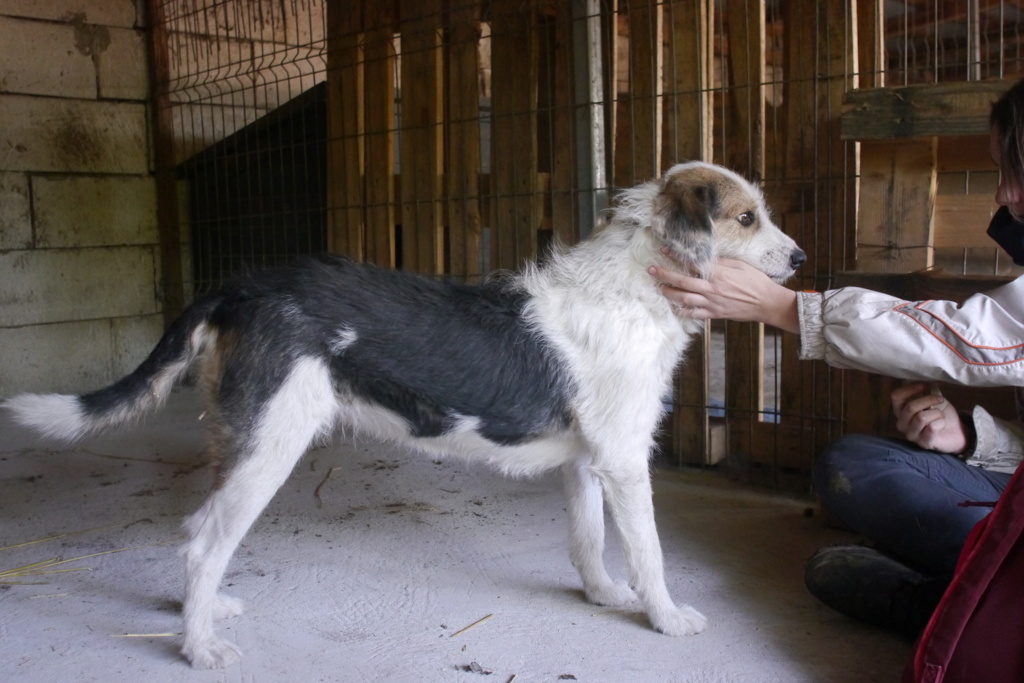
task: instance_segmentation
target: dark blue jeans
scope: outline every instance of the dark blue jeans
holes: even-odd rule
[[[921,449],[911,442],[864,435],[846,435],[830,445],[815,464],[813,472],[814,487],[825,508],[846,526],[870,540],[881,550],[931,576],[942,577],[951,576],[964,543],[973,526],[992,510],[987,507],[962,507],[957,504],[964,501],[995,502],[1012,476],[967,465],[957,457]]]

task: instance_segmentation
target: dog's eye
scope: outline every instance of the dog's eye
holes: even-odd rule
[[[741,214],[737,217],[738,222],[744,227],[748,227],[752,225],[755,221],[755,216],[753,212],[748,211]]]

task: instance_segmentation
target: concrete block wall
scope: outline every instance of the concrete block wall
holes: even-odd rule
[[[21,391],[77,392],[97,388],[130,371],[142,360],[162,332],[155,184],[151,171],[147,63],[140,4],[133,0],[0,0],[0,398]]]

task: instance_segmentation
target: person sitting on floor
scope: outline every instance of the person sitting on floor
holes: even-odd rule
[[[801,359],[822,359],[835,367],[856,369],[915,380],[890,395],[901,440],[868,435],[846,435],[829,446],[813,464],[813,486],[825,509],[850,529],[864,536],[871,545],[842,545],[822,549],[807,562],[805,577],[808,590],[825,604],[849,616],[914,637],[923,629],[946,589],[969,532],[991,508],[960,504],[966,501],[995,502],[1024,456],[1024,427],[998,419],[979,406],[961,413],[938,392],[934,380],[977,386],[1024,385],[1024,276],[989,293],[974,295],[962,305],[942,300],[910,304],[876,292],[851,287],[819,293],[791,291],[738,261],[723,260],[709,280],[675,274],[652,265],[651,271],[667,297],[694,318],[762,322],[800,335]],[[1021,79],[991,107],[991,155],[1002,175],[994,198],[1000,206],[987,231],[1020,265],[1024,265],[1024,83]]]

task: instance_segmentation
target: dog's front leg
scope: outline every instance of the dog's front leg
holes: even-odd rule
[[[606,497],[614,520],[619,531],[630,575],[630,584],[639,597],[654,628],[669,635],[691,635],[701,632],[706,626],[706,618],[687,604],[678,608],[673,602],[665,584],[663,558],[655,522],[650,476],[647,467],[647,458],[638,458],[638,465],[606,474],[604,480]]]
[[[605,539],[604,511],[602,487],[600,481],[594,474],[587,463],[575,461],[563,466],[563,477],[567,495],[570,530],[571,559],[582,580],[587,600],[594,604],[614,606],[626,604],[635,600],[635,594],[626,584],[614,582],[607,573],[603,558]]]

